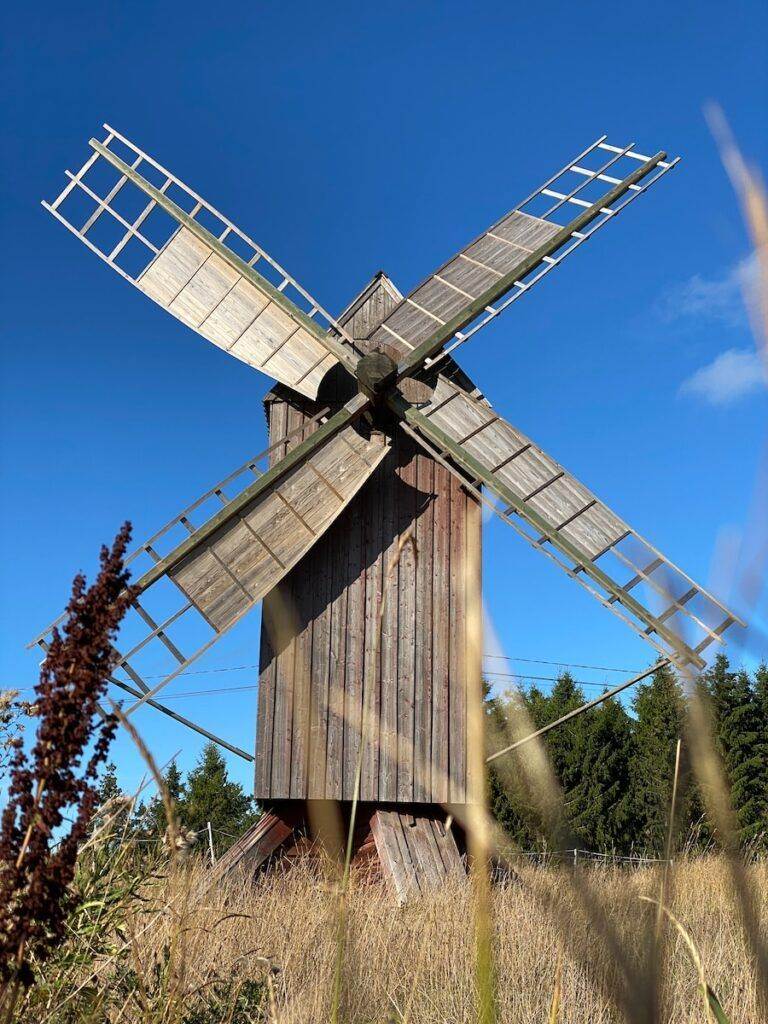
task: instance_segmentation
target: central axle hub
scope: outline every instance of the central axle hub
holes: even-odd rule
[[[373,402],[378,404],[387,390],[397,381],[397,365],[391,357],[381,350],[375,350],[361,357],[356,368],[356,374],[360,388]]]

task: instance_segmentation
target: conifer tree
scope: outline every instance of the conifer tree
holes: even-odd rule
[[[668,830],[677,740],[684,733],[685,695],[671,668],[665,667],[639,688],[634,699],[634,720],[619,702],[610,701],[548,733],[544,742],[556,777],[563,788],[568,825],[580,843],[591,849],[625,851],[632,849],[662,855]],[[712,666],[695,683],[712,708],[715,736],[729,784],[741,843],[768,844],[768,666],[761,664],[752,680],[745,671],[733,672],[725,655],[719,655]],[[522,769],[522,751],[489,766],[488,791],[491,811],[508,833],[522,845],[541,845],[545,839]],[[584,704],[584,694],[567,672],[562,674],[549,696],[535,686],[497,698],[486,689],[486,711],[489,736],[495,734],[495,750],[508,739],[505,722],[523,708],[534,730]],[[675,816],[676,845],[694,828],[699,841],[706,844],[714,838],[704,813],[705,801],[690,767],[683,744]]]
[[[766,735],[768,736],[768,666],[763,660],[755,673],[754,689],[762,721],[762,725]]]
[[[632,827],[632,796],[630,786],[630,769],[634,741],[632,723],[623,706],[613,698],[582,716],[584,724],[577,755],[580,775],[579,781],[567,798],[568,815],[572,830],[587,848],[595,850],[629,852],[634,838]]]
[[[538,837],[531,811],[532,802],[527,791],[524,774],[519,770],[518,756],[513,753],[487,766],[487,799],[490,812],[505,832],[518,844],[527,847],[536,842]],[[486,733],[489,753],[510,743],[512,739],[509,724],[517,714],[527,711],[527,698],[518,690],[509,691],[502,697],[492,695],[489,684],[484,682]]]
[[[180,812],[184,825],[196,831],[203,831],[210,820],[214,835],[214,844],[218,852],[222,852],[257,819],[253,799],[244,792],[241,785],[229,779],[226,764],[217,746],[210,741],[204,748],[197,765],[188,775]]]
[[[684,721],[683,693],[671,667],[665,666],[655,672],[650,682],[639,685],[633,704],[636,719],[634,728],[635,744],[631,766],[632,802],[637,844],[642,852],[660,857],[664,851],[669,824],[677,740],[683,735]],[[688,770],[684,763],[678,783],[675,836],[679,839],[688,830],[690,803]]]
[[[98,806],[101,807],[109,802],[122,795],[122,791],[118,783],[116,765],[110,761],[105,766],[100,778],[99,785],[97,789],[99,803]]]
[[[550,699],[537,685],[532,685],[527,690],[521,691],[524,701],[526,711],[534,731],[551,722],[550,707]]]
[[[706,679],[715,716],[717,742],[731,792],[731,802],[739,825],[739,838],[742,843],[748,843],[763,835],[768,827],[768,765],[765,758],[768,753],[768,739],[765,734],[761,701],[745,670],[731,672],[726,655],[719,654]]]
[[[162,795],[156,792],[147,805],[140,803],[135,811],[133,827],[137,839],[148,841],[156,841],[163,836],[167,828],[167,820],[165,806]],[[185,824],[184,811],[185,788],[182,774],[173,760],[163,775],[164,787],[175,807],[178,824]]]
[[[127,804],[124,813],[115,814],[118,809],[115,805],[118,798],[123,796],[117,777],[116,765],[110,761],[104,766],[97,789],[97,809],[88,829],[89,836],[100,830],[110,820],[110,831],[114,834],[119,834],[126,823],[128,812]]]
[[[563,790],[567,804],[571,793],[582,779],[582,767],[580,761],[580,751],[583,744],[583,735],[585,720],[583,714],[547,733],[545,742],[555,775]],[[547,722],[554,721],[585,703],[583,690],[575,683],[570,673],[564,672],[559,675],[547,702]]]

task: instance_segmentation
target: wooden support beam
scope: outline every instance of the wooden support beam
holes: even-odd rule
[[[629,687],[647,678],[671,663],[669,659],[661,659],[647,670],[627,680],[591,701],[571,711],[536,731],[487,757],[484,762],[489,763],[515,750],[546,733],[618,694]]]
[[[144,702],[182,725],[201,735],[225,749],[251,763],[255,762],[255,758],[240,748],[219,737],[203,727],[180,715],[164,705],[148,697]],[[144,696],[141,691],[114,677],[110,677],[109,681],[133,696],[139,698]]]

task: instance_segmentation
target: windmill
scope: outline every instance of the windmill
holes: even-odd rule
[[[480,600],[481,502],[485,503],[666,658],[689,670],[701,669],[705,649],[739,618],[674,565],[536,444],[500,415],[456,363],[452,354],[671,170],[679,160],[598,139],[404,297],[382,272],[335,319],[251,238],[137,146],[106,124],[104,140],[90,140],[90,156],[46,209],[122,277],[202,337],[277,381],[265,400],[270,447],[223,479],[135,551],[133,621],[125,623],[114,683],[134,698],[126,713],[148,704],[255,763],[255,795],[267,811],[228,859],[259,867],[278,851],[300,846],[315,811],[332,803],[347,812],[356,792],[361,803],[358,855],[375,854],[400,895],[462,869],[459,833],[446,825],[446,812],[468,801],[467,710],[473,680],[480,679],[480,648],[469,625]],[[263,607],[255,757],[170,710],[156,698],[261,600]],[[33,641],[46,649],[52,626]]]

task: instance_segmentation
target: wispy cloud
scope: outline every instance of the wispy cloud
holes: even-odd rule
[[[680,393],[694,395],[714,406],[726,406],[740,398],[768,387],[768,373],[760,355],[755,350],[731,348],[717,356],[713,361],[694,372],[680,387]]]
[[[696,322],[715,322],[725,326],[736,327],[746,326],[748,321],[748,310],[756,290],[758,277],[758,266],[756,256],[752,254],[736,264],[720,276],[708,278],[698,274],[669,288],[661,297],[657,305],[657,313],[666,323],[687,322],[692,325]]]

